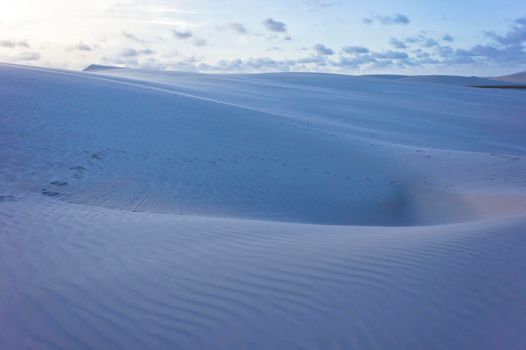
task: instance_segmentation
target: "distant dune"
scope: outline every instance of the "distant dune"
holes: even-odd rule
[[[460,76],[444,75],[428,75],[412,76],[390,75],[369,75],[369,77],[375,77],[385,79],[389,79],[401,81],[424,83],[446,84],[449,85],[472,86],[494,86],[507,85],[506,81],[498,81],[498,79],[477,77],[473,76],[469,77]]]
[[[497,77],[458,76],[452,75],[416,75],[410,76],[406,75],[384,74],[373,74],[357,76],[364,78],[372,78],[423,83],[429,83],[455,85],[468,86],[492,86],[496,87],[501,86],[508,86],[510,82],[519,83],[526,83],[526,72],[517,73],[505,76]],[[107,72],[118,69],[123,69],[120,67],[97,65],[90,65],[83,70],[87,72]],[[304,75],[316,75],[321,74],[325,76],[331,76],[331,74],[315,73],[300,73]],[[259,76],[263,76],[268,75],[273,76],[278,75],[282,75],[285,73],[268,73],[266,74],[259,74]],[[348,79],[352,76],[340,76],[344,79]]]
[[[494,78],[496,80],[505,82],[522,83],[526,84],[526,71],[524,72],[522,72],[505,76]]]
[[[90,65],[83,70],[83,71],[90,72],[97,72],[101,71],[110,70],[120,69],[120,67],[110,66],[100,65],[92,64],[94,65]]]
[[[522,349],[526,343],[526,100],[522,91],[465,87],[495,81],[476,77],[434,76],[353,76],[307,73],[241,74],[206,74],[130,69],[91,65],[84,73],[0,64],[0,285],[0,349]]]

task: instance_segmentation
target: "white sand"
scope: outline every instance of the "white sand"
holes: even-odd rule
[[[526,107],[524,91],[474,89],[454,84],[320,74],[208,75],[103,68],[81,73],[0,64],[0,349],[467,349],[519,349],[526,346]]]

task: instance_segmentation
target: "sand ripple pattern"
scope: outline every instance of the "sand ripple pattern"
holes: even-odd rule
[[[518,349],[525,345],[526,305],[525,239],[523,234],[524,219],[459,225],[407,228],[379,228],[300,225],[240,220],[195,218],[165,214],[132,213],[63,204],[54,207],[28,202],[9,202],[0,206],[0,223],[4,229],[0,237],[0,330],[0,349],[370,349],[443,348]],[[21,221],[36,228],[31,232],[21,229]]]

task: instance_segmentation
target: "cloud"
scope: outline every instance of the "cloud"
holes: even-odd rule
[[[438,43],[435,39],[430,38],[426,39],[423,43],[423,46],[426,47],[433,47],[438,45]]]
[[[277,60],[267,57],[242,59],[222,60],[215,64],[208,64],[202,63],[193,65],[198,71],[216,72],[244,72],[248,73],[255,72],[298,71],[302,71],[317,70],[321,67],[328,67],[332,65],[324,56],[308,56],[303,58],[293,59],[287,59]]]
[[[130,40],[140,43],[146,43],[148,42],[144,40],[129,32],[123,31],[122,33],[124,37],[125,37]]]
[[[519,18],[515,20],[512,28],[507,32],[503,35],[500,35],[494,32],[487,32],[486,35],[491,38],[498,43],[505,46],[519,46],[526,42],[526,16]]]
[[[105,63],[111,65],[122,65],[130,67],[140,67],[139,62],[136,57],[103,57],[102,60]]]
[[[493,64],[500,67],[525,65],[526,57],[524,44],[526,40],[521,34],[522,28],[526,26],[526,19],[517,19],[507,32],[489,32],[485,43],[469,47],[452,47],[453,37],[448,34],[434,36],[422,31],[414,35],[403,38],[391,38],[389,42],[391,49],[375,50],[362,46],[344,46],[339,50],[321,43],[299,49],[302,54],[296,58],[277,58],[261,57],[243,58],[211,62],[199,57],[187,57],[183,55],[167,57],[139,54],[141,50],[129,51],[125,54],[115,58],[114,61],[130,66],[153,67],[162,67],[169,69],[210,72],[263,72],[286,71],[337,71],[348,72],[354,70],[395,70],[428,66],[444,67],[470,64],[475,65],[484,65]],[[283,40],[288,35],[285,23],[268,18],[271,32],[263,36]],[[191,44],[198,45],[201,38],[195,36],[189,31],[179,33],[191,33],[190,37],[185,37]],[[237,30],[231,21],[220,28],[243,34],[243,30]],[[271,47],[265,51],[281,51],[280,47]]]
[[[395,38],[391,38],[390,41],[390,43],[394,48],[399,49],[406,49],[407,47],[407,45],[403,42]]]
[[[39,53],[34,51],[30,52],[23,52],[13,58],[16,61],[38,61],[40,58],[41,57]]]
[[[336,47],[332,41],[301,43],[298,47],[304,45],[304,49],[294,48],[284,42],[289,36],[287,25],[273,18],[268,18],[262,22],[265,29],[260,28],[260,32],[249,30],[240,22],[226,22],[214,28],[218,30],[232,31],[231,36],[244,35],[257,36],[263,39],[275,39],[275,42],[259,43],[260,51],[248,51],[256,52],[267,51],[262,54],[247,59],[240,51],[240,59],[220,60],[222,51],[217,52],[217,58],[209,55],[207,49],[200,49],[203,56],[187,57],[184,52],[172,56],[173,49],[160,47],[161,43],[156,41],[155,51],[146,48],[143,40],[129,32],[116,32],[124,46],[121,52],[118,47],[113,58],[104,58],[109,62],[135,67],[144,67],[212,72],[257,72],[280,71],[316,71],[343,72],[381,70],[389,71],[418,67],[427,71],[444,69],[454,65],[471,65],[470,67],[523,67],[526,63],[524,27],[526,27],[526,18],[522,17],[512,22],[507,30],[486,33],[486,37],[478,45],[470,46],[463,45],[446,32],[434,32],[416,31],[414,35],[390,37],[386,34],[388,43],[382,48],[370,48],[363,46],[350,46]],[[173,32],[174,37],[186,42],[190,52],[196,52],[198,47],[205,47],[212,44],[211,38],[200,35],[196,26],[182,24],[168,27],[167,33]],[[409,18],[405,22],[394,15],[386,17],[370,17],[372,24],[408,24]],[[79,42],[76,48],[82,51],[96,48],[95,41],[85,43]],[[0,44],[16,48],[17,42],[6,40]],[[26,52],[25,59],[36,59],[30,55]],[[242,42],[250,38],[238,37]],[[10,51],[15,55],[19,50],[14,49]],[[290,52],[292,56],[286,56]],[[85,45],[85,50],[81,49]]]
[[[25,41],[21,41],[5,40],[1,40],[0,43],[0,47],[9,48],[23,47],[24,48],[30,48],[30,45]]]
[[[217,27],[220,30],[230,30],[237,33],[242,34],[246,34],[249,32],[248,31],[245,26],[241,23],[237,22],[230,22]]]
[[[286,24],[282,22],[275,20],[271,18],[267,18],[262,22],[264,27],[268,30],[272,32],[283,33],[287,32]]]
[[[442,36],[442,40],[448,42],[453,42],[454,40],[454,39],[451,35],[447,34],[446,34]]]
[[[411,67],[421,64],[423,64],[424,60],[430,60],[430,57],[424,53],[417,57],[411,56],[408,52],[399,50],[373,51],[367,48],[359,46],[344,46],[342,49],[342,53],[351,55],[350,56],[342,55],[338,61],[331,62],[334,67],[345,69],[356,69],[369,68],[380,69],[392,67],[400,68]]]
[[[335,52],[331,49],[322,44],[317,44],[313,46],[313,48],[317,55],[323,56],[327,56],[335,54],[333,53]]]
[[[498,63],[519,64],[526,62],[526,52],[519,46],[514,45],[505,47],[496,47],[492,45],[476,45],[470,51],[469,49],[469,54],[473,57],[487,61]]]
[[[205,39],[201,38],[195,38],[193,42],[194,46],[201,47],[203,47],[207,45],[207,41]]]
[[[198,66],[198,69],[202,71],[227,72],[260,72],[283,71],[290,71],[295,63],[291,60],[276,60],[266,57],[260,58],[239,59],[227,60],[222,60],[214,65],[203,64]]]
[[[369,49],[365,47],[361,46],[344,46],[342,49],[343,52],[349,54],[357,55],[369,53]]]
[[[334,66],[342,68],[359,68],[365,65],[374,64],[378,61],[370,55],[361,55],[361,56],[349,58],[347,57],[341,57],[339,61],[335,62],[334,61]]]
[[[319,71],[325,69],[360,69],[365,67],[378,68],[401,67],[407,67],[422,64],[426,61],[431,62],[432,58],[428,57],[424,52],[420,57],[412,58],[406,53],[402,51],[391,51],[373,52],[364,47],[356,46],[348,46],[343,48],[341,52],[352,54],[350,57],[342,56],[336,56],[319,54],[293,59],[287,59],[277,60],[266,57],[262,58],[257,58],[226,60],[222,60],[215,64],[199,64],[195,66],[197,70],[201,71],[224,72],[258,72],[281,71]]]
[[[406,47],[401,46],[396,48],[405,48],[408,46],[406,45],[418,44],[423,47],[430,48],[438,46],[439,44],[438,40],[435,39],[427,36],[425,31],[418,34],[406,38],[402,40],[393,39],[395,40],[399,43],[403,43]],[[451,36],[447,36],[448,41],[453,40]],[[396,47],[393,43],[392,41],[391,43]]]
[[[207,45],[207,41],[203,38],[195,37],[193,33],[191,31],[187,30],[179,30],[176,29],[172,30],[173,35],[178,39],[182,40],[186,40],[192,38],[194,38],[192,42],[193,45],[199,47],[203,47]]]
[[[334,1],[326,0],[302,0],[303,3],[312,8],[327,8],[335,5],[335,3]]]
[[[425,41],[426,39],[426,37],[422,34],[417,34],[419,35],[410,36],[412,37],[408,37],[403,41],[408,44],[413,44]]]
[[[156,52],[150,49],[137,50],[132,48],[125,48],[121,50],[120,55],[122,57],[136,57],[146,55],[151,55],[155,53]]]
[[[495,64],[501,66],[511,65],[516,66],[524,66],[526,59],[526,52],[524,46],[526,42],[526,17],[520,17],[514,21],[512,28],[503,34],[499,34],[495,32],[486,32],[486,36],[491,39],[491,43],[476,45],[467,49],[454,49],[448,46],[437,46],[437,52],[441,60],[445,64],[452,65],[478,63],[491,64]]]
[[[9,48],[13,48],[17,46],[17,43],[14,41],[6,40],[2,40],[4,41],[0,41],[0,47]]]
[[[402,14],[395,14],[391,16],[379,16],[369,17],[363,18],[363,22],[367,24],[373,24],[375,21],[384,25],[406,25],[410,23],[410,19],[406,16]]]
[[[454,49],[448,46],[442,46],[436,49],[441,63],[447,65],[452,65],[467,64],[476,63],[474,56],[469,50],[463,49]]]
[[[93,47],[89,45],[82,42],[79,42],[76,46],[75,48],[80,51],[92,51],[93,49]]]
[[[390,50],[383,52],[371,53],[372,56],[379,59],[408,59],[409,57],[407,53],[402,51],[395,51]]]
[[[173,29],[175,30],[172,30],[173,35],[178,39],[184,40],[187,39],[191,38],[193,35],[194,34],[190,31],[184,30],[179,30]]]

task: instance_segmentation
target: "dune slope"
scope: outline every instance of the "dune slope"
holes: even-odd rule
[[[526,346],[526,236],[526,114],[524,92],[483,90],[460,86],[428,84],[417,81],[302,73],[247,75],[210,75],[118,69],[99,66],[81,73],[0,64],[0,148],[0,349],[400,349],[415,348],[438,349],[518,349]]]

